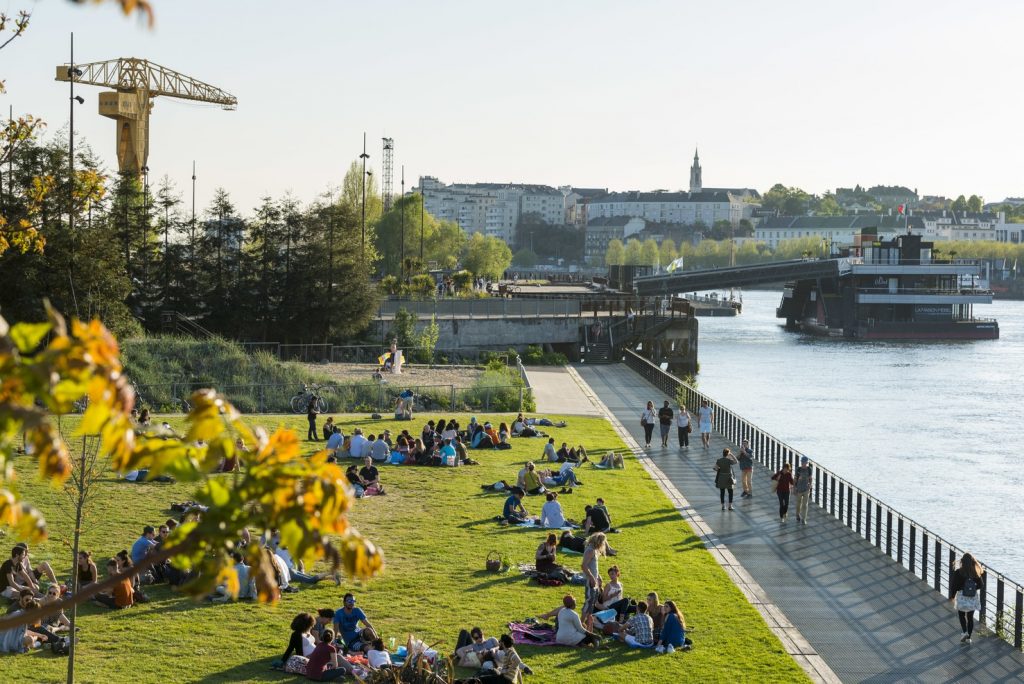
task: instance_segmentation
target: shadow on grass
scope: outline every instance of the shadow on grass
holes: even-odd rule
[[[657,655],[653,649],[630,648],[616,642],[611,642],[609,648],[596,651],[588,648],[576,648],[570,657],[564,660],[560,667],[578,667],[578,672],[587,672],[593,670],[598,670],[606,667],[612,662],[621,663],[628,659],[633,659],[651,657]]]
[[[498,585],[511,584],[515,582],[527,581],[527,578],[514,568],[505,573],[495,573],[485,570],[477,570],[470,575],[475,578],[490,578],[488,581],[484,581],[470,587],[466,587],[466,591],[478,591],[490,588]]]
[[[690,535],[672,545],[680,551],[698,551],[703,550],[706,548],[702,540],[697,535]]]
[[[199,680],[192,680],[198,684],[210,684],[226,682],[264,682],[299,681],[295,675],[289,674],[281,670],[275,670],[270,667],[270,659],[262,662],[258,661],[254,663],[244,663],[232,668],[209,674]]]
[[[618,527],[623,529],[644,526],[666,522],[670,522],[682,520],[680,514],[673,509],[668,509],[669,513],[664,513],[660,511],[647,514],[658,516],[638,519],[634,519],[629,522],[620,524]]]

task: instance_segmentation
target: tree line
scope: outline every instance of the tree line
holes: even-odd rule
[[[373,278],[391,274],[408,281],[431,266],[454,269],[461,265],[478,275],[499,277],[512,260],[505,243],[478,234],[467,237],[456,223],[440,221],[423,210],[420,194],[400,197],[386,214],[373,177],[366,178],[366,233],[363,241],[362,169],[353,161],[340,186],[305,205],[293,196],[265,197],[246,216],[224,188],[218,188],[208,206],[194,210],[167,176],[149,184],[135,175],[107,175],[89,145],[77,145],[74,182],[69,176],[67,139],[59,136],[42,143],[31,134],[9,146],[0,178],[0,216],[21,221],[36,242],[0,249],[0,309],[9,320],[42,320],[44,296],[59,310],[85,318],[97,316],[121,337],[161,330],[161,313],[175,311],[226,337],[244,340],[304,341],[348,339],[364,330],[375,312],[380,292]]]
[[[737,241],[705,239],[695,245],[685,241],[677,244],[671,239],[664,239],[659,243],[651,238],[642,241],[633,237],[625,242],[616,239],[610,240],[604,260],[607,265],[640,265],[666,268],[673,260],[682,256],[686,269],[721,267],[731,265],[745,265],[800,258],[826,256],[826,247],[818,237],[806,237],[780,241],[773,249],[765,243],[747,239]]]

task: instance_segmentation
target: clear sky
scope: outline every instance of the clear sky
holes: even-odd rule
[[[373,168],[379,170],[381,136],[395,138],[396,192],[400,165],[405,164],[408,189],[422,173],[448,181],[508,181],[621,189],[686,188],[694,148],[699,145],[706,186],[749,186],[763,191],[778,181],[816,192],[857,184],[905,184],[925,194],[981,194],[988,202],[1024,193],[1024,145],[1021,30],[1024,25],[1024,2],[880,1],[699,2],[630,0],[425,2],[293,0],[151,0],[157,15],[153,31],[120,14],[113,4],[76,5],[64,0],[0,0],[0,8],[34,10],[30,32],[0,53],[8,91],[0,103],[44,117],[54,132],[67,123],[67,85],[54,82],[55,66],[67,61],[69,32],[75,30],[76,61],[99,61],[124,56],[143,57],[223,88],[240,98],[234,113],[158,97],[152,114],[150,177],[170,176],[184,192],[190,186],[191,160],[198,161],[198,203],[205,206],[217,184],[226,187],[245,213],[263,196],[291,191],[305,202],[339,181],[349,161],[357,157],[366,130]],[[113,122],[96,114],[98,88],[85,86],[75,128],[116,171]]]

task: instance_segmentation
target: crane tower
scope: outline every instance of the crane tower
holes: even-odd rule
[[[74,65],[75,73],[68,64],[56,67],[56,81],[68,81],[72,79],[78,83],[115,88],[99,94],[99,113],[117,121],[117,157],[120,172],[139,176],[148,161],[150,115],[155,97],[162,96],[221,105],[222,109],[233,110],[237,107],[237,98],[220,89],[180,73],[138,58],[122,58],[100,62]]]
[[[383,138],[383,164],[382,173],[383,179],[382,183],[383,209],[385,213],[391,208],[393,201],[393,156],[394,144],[392,138]]]

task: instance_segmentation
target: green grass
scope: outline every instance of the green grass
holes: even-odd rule
[[[328,582],[287,595],[277,606],[197,604],[162,587],[151,588],[152,602],[118,613],[87,606],[82,609],[78,673],[80,682],[167,682],[288,681],[295,678],[269,670],[269,662],[282,653],[289,637],[288,624],[296,612],[340,606],[342,593],[351,589],[376,628],[402,642],[410,631],[448,653],[460,627],[481,626],[487,634],[499,635],[506,623],[553,609],[567,588],[582,605],[582,587],[543,588],[514,572],[498,575],[484,572],[485,555],[497,549],[515,562],[530,562],[543,534],[499,527],[492,520],[501,510],[503,496],[482,493],[479,484],[513,478],[523,462],[540,457],[543,439],[522,439],[507,451],[471,452],[482,465],[452,469],[385,466],[381,473],[390,495],[358,500],[351,517],[355,526],[385,549],[385,574],[363,586]],[[807,681],[804,674],[638,463],[630,458],[624,471],[578,470],[584,486],[560,498],[569,517],[581,519],[584,505],[603,495],[622,534],[609,535],[620,555],[600,561],[603,575],[613,560],[620,567],[627,597],[642,598],[650,589],[677,602],[684,613],[696,646],[692,652],[661,656],[616,645],[609,650],[520,647],[520,653],[536,672],[527,682]],[[132,484],[112,479],[104,482],[85,527],[84,544],[99,560],[131,545],[145,524],[158,524],[170,516],[169,503],[189,497],[189,485]],[[70,554],[61,537],[70,527],[61,493],[39,483],[27,458],[19,457],[22,493],[42,508],[50,524],[51,540],[33,549],[33,560],[50,560],[60,574],[68,574]],[[2,681],[61,682],[67,660],[35,653],[0,657]],[[583,443],[595,455],[623,445],[604,420],[569,416],[567,429],[548,428],[558,442]],[[346,429],[358,424],[371,433],[382,428],[420,430],[425,414],[411,424],[344,417]],[[272,427],[283,424],[304,432],[304,417],[263,416],[252,421]],[[541,499],[527,497],[527,509],[539,513]],[[577,569],[580,556],[562,556],[562,563]],[[5,554],[13,541],[7,538],[0,545]]]

